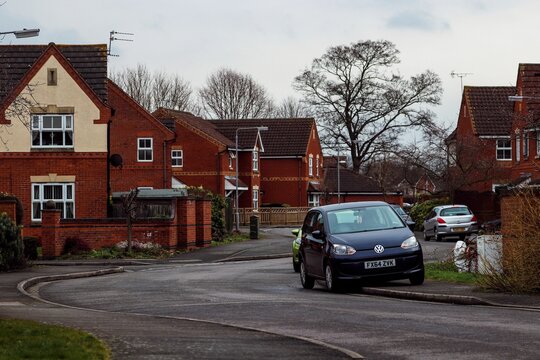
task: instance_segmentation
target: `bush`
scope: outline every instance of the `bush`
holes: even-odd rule
[[[212,241],[223,241],[225,233],[225,221],[224,217],[225,201],[224,197],[216,194],[212,195],[212,206],[211,213],[212,225]]]
[[[441,198],[439,199],[434,199],[425,201],[421,203],[415,204],[411,209],[409,215],[416,224],[414,229],[419,231],[423,230],[423,224],[424,220],[429,213],[435,206],[444,205],[449,203],[449,198]]]
[[[24,266],[25,262],[24,255],[24,248],[20,233],[20,228],[8,217],[6,213],[2,213],[0,216],[0,270],[7,270],[18,267]]]
[[[34,237],[25,236],[24,238],[23,236],[24,251],[24,255],[26,259],[32,260],[36,260],[38,257],[38,248],[40,245],[38,238]]]
[[[523,293],[540,292],[540,194],[530,189],[524,189],[515,195],[515,200],[512,204],[511,213],[504,224],[504,234],[502,264],[502,272],[492,271],[482,278],[481,285],[487,288],[516,293]]]
[[[90,251],[91,250],[87,243],[84,241],[76,237],[71,237],[66,239],[62,253],[62,254],[66,254],[75,255]]]

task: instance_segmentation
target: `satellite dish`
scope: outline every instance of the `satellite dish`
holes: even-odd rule
[[[121,167],[123,164],[123,160],[121,155],[117,154],[113,154],[112,156],[111,154],[109,161],[112,166],[117,167]]]

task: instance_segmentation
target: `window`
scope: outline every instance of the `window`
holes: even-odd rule
[[[151,138],[138,138],[138,161],[141,162],[152,162],[153,160],[153,139]]]
[[[32,148],[73,148],[73,115],[51,114],[44,114],[42,115],[32,115],[31,129],[32,131]]]
[[[75,217],[74,194],[74,183],[32,183],[32,221],[41,221],[41,210],[45,208],[46,203],[50,200],[54,201],[57,210],[61,210],[61,217],[64,218],[70,219]]]
[[[520,134],[516,134],[515,140],[516,142],[516,162],[519,162],[520,160],[521,143],[521,139]]]
[[[528,158],[529,154],[529,133],[527,132],[523,134],[523,155],[524,159]]]
[[[309,176],[313,176],[313,155],[311,154],[310,153],[308,162],[309,166]]]
[[[536,156],[539,157],[540,157],[540,131],[537,131],[536,134]]]
[[[308,193],[308,206],[311,207],[315,207],[320,205],[320,194],[314,194],[310,193],[309,195]]]
[[[316,176],[318,177],[320,176],[319,169],[319,156],[317,153],[316,160]]]
[[[511,160],[512,156],[511,151],[512,153],[511,140],[509,139],[498,139],[496,145],[496,159],[499,160]]]
[[[172,165],[174,167],[183,167],[183,150],[173,150],[171,151]]]
[[[258,209],[259,199],[259,193],[258,189],[253,189],[253,209]]]
[[[258,171],[258,165],[259,161],[258,157],[258,153],[257,149],[254,149],[252,153],[252,160],[253,166],[252,164],[253,170],[254,171]]]

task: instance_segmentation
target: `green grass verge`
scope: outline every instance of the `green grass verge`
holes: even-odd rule
[[[478,280],[483,276],[475,273],[463,272],[458,272],[457,269],[452,262],[439,262],[435,263],[425,263],[425,275],[426,279],[429,279],[454,283],[477,285]]]
[[[219,246],[227,244],[246,241],[250,240],[250,237],[248,233],[236,233],[238,234],[233,233],[233,234],[225,236],[223,240],[224,241],[213,241],[211,242],[211,246]]]
[[[0,360],[35,359],[110,359],[111,355],[110,350],[106,347],[104,343],[92,335],[81,331],[60,326],[42,324],[37,322],[22,320],[0,319]]]

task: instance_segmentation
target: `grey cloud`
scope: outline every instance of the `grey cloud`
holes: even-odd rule
[[[423,11],[416,12],[404,12],[394,15],[387,21],[387,25],[389,28],[402,29],[409,29],[425,31],[441,31],[448,30],[450,27],[449,23],[437,18],[431,14]]]

